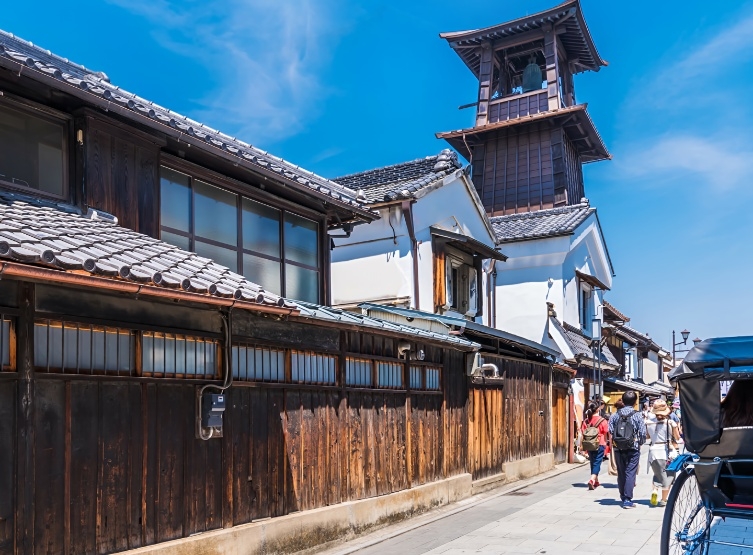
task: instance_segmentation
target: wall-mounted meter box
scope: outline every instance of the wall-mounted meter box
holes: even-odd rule
[[[216,393],[204,392],[202,399],[202,407],[201,424],[203,428],[216,428],[221,429],[223,425],[223,416],[226,406],[226,395],[223,393]]]

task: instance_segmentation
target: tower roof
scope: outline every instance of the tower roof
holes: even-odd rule
[[[580,104],[555,110],[541,112],[527,116],[488,124],[482,126],[446,132],[436,133],[437,138],[444,139],[463,156],[469,160],[471,156],[470,147],[484,141],[484,136],[488,133],[502,130],[515,126],[529,124],[539,121],[550,121],[561,125],[571,140],[575,145],[584,163],[611,159],[611,155],[605,145],[587,111],[587,104]]]
[[[548,25],[560,26],[564,30],[559,36],[570,60],[577,61],[574,65],[577,73],[589,70],[597,71],[608,63],[600,57],[589,31],[581,10],[579,0],[570,0],[541,12],[511,21],[480,29],[454,32],[440,33],[440,38],[445,39],[478,78],[480,64],[479,49],[471,47],[498,40],[519,37]]]

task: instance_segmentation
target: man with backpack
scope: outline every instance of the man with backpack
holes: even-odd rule
[[[632,500],[640,457],[640,449],[646,440],[646,428],[644,419],[641,413],[634,408],[638,398],[634,391],[626,391],[621,398],[625,405],[609,419],[609,431],[612,437],[615,451],[614,455],[618,473],[618,484],[620,497],[623,509],[630,509],[636,506]]]

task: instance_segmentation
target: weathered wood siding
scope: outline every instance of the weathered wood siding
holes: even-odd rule
[[[38,316],[33,307],[44,307],[47,318],[53,308],[69,307],[66,316],[74,319],[75,306],[67,302],[84,294],[58,287],[54,299],[46,288],[23,287],[17,316],[18,366],[15,372],[0,372],[0,554],[105,554],[346,501],[387,494],[468,471],[478,477],[496,472],[503,462],[548,452],[548,366],[509,359],[499,361],[508,377],[504,389],[469,389],[464,353],[440,346],[421,343],[426,355],[425,365],[442,370],[439,391],[345,387],[343,357],[355,355],[378,362],[397,361],[403,366],[407,385],[412,362],[395,359],[398,338],[240,314],[234,320],[235,341],[262,341],[286,351],[308,348],[339,358],[337,385],[238,381],[228,390],[223,437],[202,442],[195,437],[196,391],[205,381],[184,379],[99,376],[36,372],[31,363],[33,334],[27,330]],[[155,326],[171,324],[188,309],[125,299],[89,293],[77,313],[84,317],[91,306],[109,307],[131,321],[144,321],[147,315]],[[208,330],[216,312],[196,310]]]
[[[569,443],[569,411],[567,390],[562,388],[552,388],[552,447],[554,458],[556,464],[567,462]]]
[[[510,97],[493,100],[489,102],[488,113],[488,123],[494,123],[531,115],[546,111],[548,110],[548,99],[547,90],[543,89],[540,91],[535,91]]]
[[[83,147],[84,151],[85,185],[83,200],[84,207],[98,209],[116,216],[121,226],[155,237],[159,237],[159,178],[160,146],[150,141],[146,135],[132,133],[123,127],[117,126],[89,116],[85,120],[87,130]]]
[[[583,179],[580,159],[575,149],[561,128],[551,128],[543,123],[527,125],[522,129],[509,128],[485,135],[485,142],[472,147],[472,178],[477,191],[488,213],[492,215],[501,215],[539,210],[567,204],[578,203],[583,196]]]
[[[551,444],[550,417],[550,366],[484,354],[484,362],[496,364],[505,377],[504,387],[487,386],[472,387],[469,392],[468,470],[475,479],[501,473],[505,462],[519,460],[549,452]]]

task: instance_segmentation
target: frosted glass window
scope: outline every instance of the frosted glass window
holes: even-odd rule
[[[211,379],[218,378],[217,355],[218,344],[216,340],[199,338],[174,334],[151,332],[144,332],[142,336],[142,371],[144,375],[163,377],[177,377]]]
[[[243,258],[243,274],[248,280],[261,286],[267,291],[277,294],[281,294],[281,262],[263,258],[255,255],[244,253]]]
[[[378,364],[378,387],[383,388],[403,388],[403,367],[400,363],[380,362]]]
[[[230,245],[236,246],[238,242],[237,229],[237,195],[197,180],[194,183],[194,235]]]
[[[314,384],[336,384],[336,357],[305,351],[297,351],[293,350],[291,354],[291,379],[293,382]]]
[[[160,190],[161,198],[160,206],[161,222],[161,226],[168,227],[189,233],[190,209],[190,190],[189,186],[190,180],[189,176],[164,167],[160,171],[160,180],[161,186]]]
[[[440,368],[436,367],[412,366],[410,369],[410,389],[435,391],[440,390]]]
[[[318,271],[289,264],[286,264],[285,291],[285,295],[287,298],[315,303],[318,302],[319,292]]]
[[[190,242],[189,238],[184,236],[162,230],[161,233],[161,240],[185,251],[190,251]]]
[[[129,375],[135,375],[135,335],[133,331],[116,328],[100,327],[68,322],[44,322],[35,324],[35,366],[39,369],[49,371],[60,371],[68,373],[84,373],[88,374],[102,372]]]
[[[266,205],[244,198],[242,222],[243,232],[243,248],[278,258],[280,257],[280,211]]]
[[[347,357],[346,360],[346,385],[357,387],[369,387],[373,385],[373,375],[372,373],[373,365],[371,360]]]
[[[423,385],[422,380],[423,372],[423,368],[419,367],[410,367],[410,389],[422,389]]]
[[[318,267],[318,227],[316,223],[310,220],[291,214],[286,214],[285,219],[285,259],[314,267]]]
[[[0,180],[16,185],[59,196],[65,193],[65,165],[64,161],[65,143],[65,125],[4,105],[0,105]]]
[[[194,251],[200,256],[211,259],[219,264],[227,267],[233,271],[237,271],[238,264],[237,259],[238,255],[236,250],[230,249],[207,243],[198,239],[196,239],[194,243]]]
[[[239,345],[234,345],[232,349],[232,366],[234,379],[247,381],[285,382],[285,354],[283,350]]]

